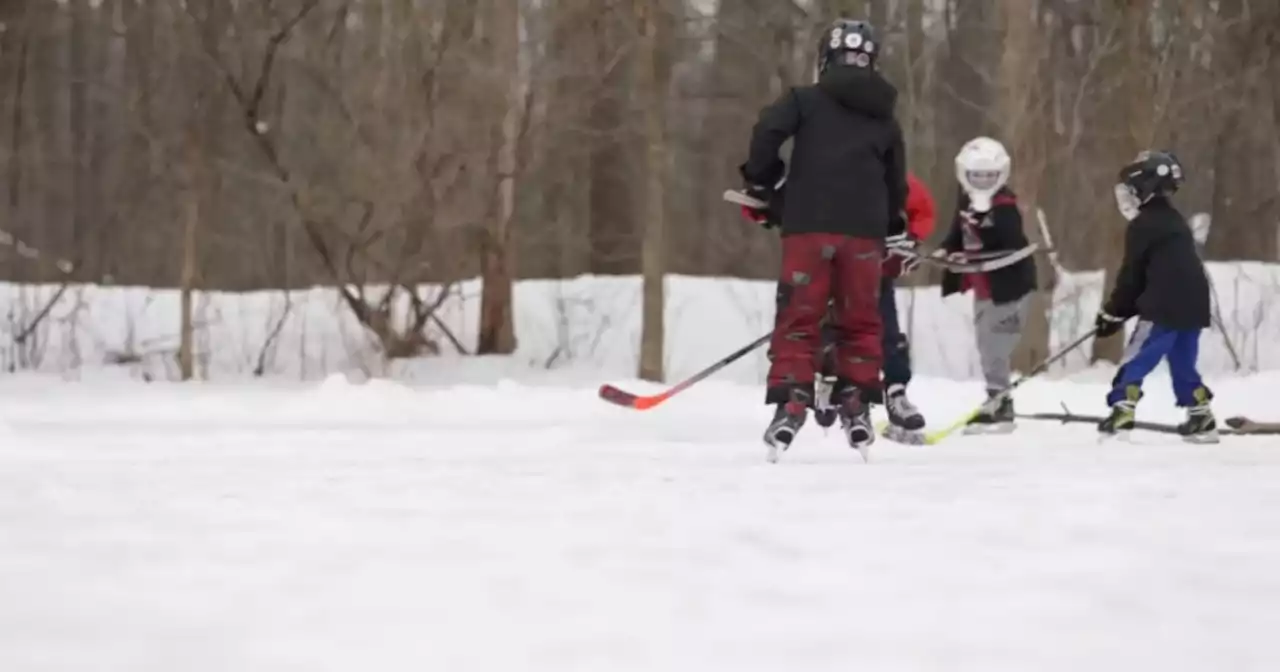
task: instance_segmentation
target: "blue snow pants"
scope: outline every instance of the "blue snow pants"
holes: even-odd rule
[[[1202,389],[1205,400],[1213,397],[1204,386],[1197,367],[1201,329],[1182,330],[1166,328],[1148,321],[1140,321],[1136,326],[1126,349],[1122,363],[1112,383],[1112,389],[1106,398],[1109,406],[1126,399],[1126,388],[1136,386],[1140,389],[1145,377],[1151,373],[1162,360],[1167,360],[1177,405],[1181,407],[1191,407],[1198,404],[1197,391]]]

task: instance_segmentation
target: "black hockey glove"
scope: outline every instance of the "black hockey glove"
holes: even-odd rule
[[[760,208],[743,205],[740,209],[744,218],[753,223],[760,225],[766,229],[777,228],[780,224],[780,219],[775,211],[777,195],[774,189],[767,186],[747,184],[743,190],[744,194],[765,204]]]
[[[1126,319],[1112,315],[1104,310],[1102,310],[1096,315],[1095,322],[1096,336],[1100,338],[1106,338],[1120,332],[1123,328]]]

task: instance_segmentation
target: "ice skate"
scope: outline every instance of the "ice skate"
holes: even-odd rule
[[[1126,390],[1126,398],[1113,404],[1110,415],[1097,425],[1101,440],[1118,437],[1123,439],[1128,437],[1136,423],[1136,406],[1142,395],[1140,389],[1131,385]]]
[[[815,419],[818,425],[825,431],[834,426],[838,418],[838,410],[832,400],[832,396],[836,380],[835,376],[819,376],[815,384],[815,399],[814,403]]]
[[[851,447],[858,451],[865,461],[870,462],[870,446],[874,443],[876,436],[875,430],[870,417],[870,406],[862,400],[860,393],[857,389],[850,389],[846,394],[844,399],[839,408],[839,412],[842,430]]]
[[[1012,398],[1007,395],[1002,396],[996,391],[988,391],[989,401],[983,411],[973,418],[964,429],[964,434],[1008,434],[1016,429],[1015,412]],[[997,396],[1001,397],[996,401]]]
[[[1178,432],[1185,442],[1196,444],[1215,444],[1220,442],[1220,437],[1212,411],[1207,403],[1202,403],[1188,409],[1188,415],[1187,420],[1178,426]]]
[[[890,386],[886,393],[886,406],[889,422],[882,433],[885,438],[896,442],[914,445],[923,445],[925,441],[923,430],[926,424],[924,417],[905,395],[905,386],[898,384]]]
[[[772,421],[766,430],[763,438],[768,447],[767,461],[771,463],[777,463],[781,453],[786,451],[805,422],[807,415],[807,405],[801,395],[793,393],[792,400],[784,404],[778,404]]]

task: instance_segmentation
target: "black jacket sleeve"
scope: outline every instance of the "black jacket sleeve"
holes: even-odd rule
[[[990,215],[992,223],[994,238],[996,245],[991,251],[1013,251],[1024,248],[1029,245],[1023,226],[1022,214],[1015,203],[1001,203],[994,206]]]
[[[1123,260],[1116,274],[1116,280],[1110,297],[1104,305],[1104,311],[1113,316],[1127,319],[1138,314],[1137,299],[1144,291],[1145,280],[1144,265],[1152,240],[1143,223],[1136,220],[1128,226],[1126,231]]]
[[[793,90],[789,90],[776,101],[761,111],[752,133],[747,161],[740,167],[740,173],[748,184],[772,187],[784,176],[785,166],[779,155],[783,144],[798,131],[801,117],[800,106]]]
[[[957,252],[962,250],[962,227],[959,212],[953,214],[951,225],[941,245],[942,249],[948,252]]]
[[[891,144],[885,156],[886,182],[889,210],[890,236],[906,232],[906,219],[905,212],[909,189],[906,171],[906,153],[902,130],[898,122],[894,119]]]

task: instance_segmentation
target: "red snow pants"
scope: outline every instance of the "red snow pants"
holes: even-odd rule
[[[830,305],[832,318],[829,329],[835,337],[836,373],[842,382],[874,395],[878,390],[882,355],[879,298],[883,244],[881,240],[851,237],[837,234],[796,234],[782,238],[782,267],[777,292],[777,311],[769,355],[771,361],[766,404],[787,403],[793,390],[802,390],[811,396],[822,347],[820,324]]]

